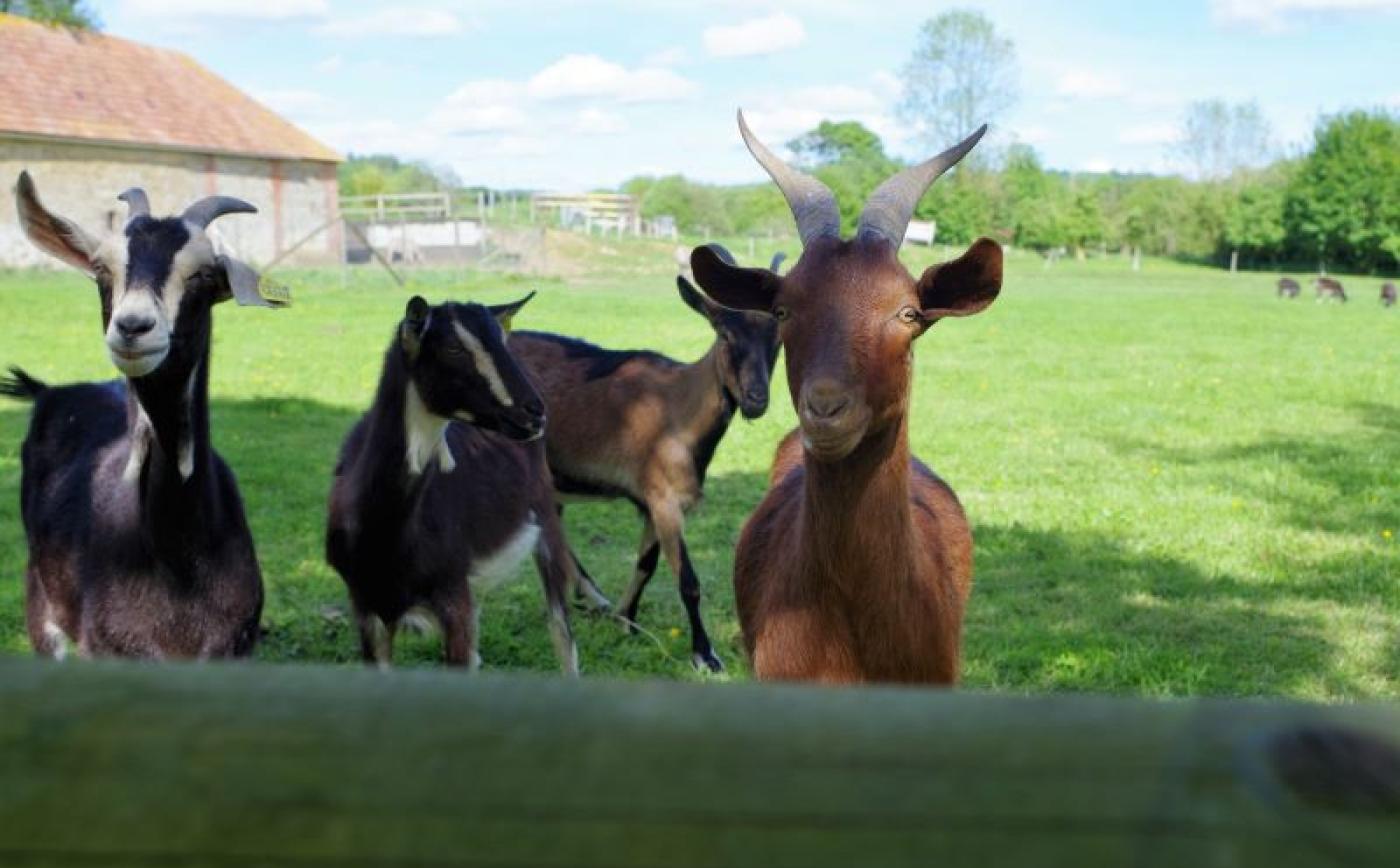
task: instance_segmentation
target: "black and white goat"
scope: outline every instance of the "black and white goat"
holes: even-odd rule
[[[502,306],[447,303],[433,307],[414,296],[387,350],[375,401],[345,440],[330,495],[326,548],[328,560],[345,581],[355,610],[364,661],[389,666],[395,630],[409,611],[423,610],[442,627],[446,663],[477,668],[478,609],[473,592],[512,577],[523,558],[532,553],[544,587],[554,648],[565,673],[577,674],[578,662],[566,607],[567,592],[575,578],[573,561],[555,508],[543,440],[545,404],[505,345],[504,327],[529,298]]]
[[[20,174],[16,194],[20,221],[29,239],[41,249],[94,278],[99,290],[107,353],[125,378],[116,382],[49,387],[15,367],[0,392],[35,404],[22,455],[21,510],[28,540],[26,617],[32,647],[42,656],[63,658],[71,640],[81,655],[159,658],[205,658],[249,655],[255,645],[263,599],[261,576],[235,477],[210,444],[207,392],[213,305],[227,299],[272,306],[258,295],[258,277],[249,267],[217,252],[204,230],[222,214],[256,211],[250,204],[224,196],[201,199],[176,217],[153,218],[145,194],[137,188],[121,194],[130,211],[121,232],[100,240],[42,205],[29,174]]]

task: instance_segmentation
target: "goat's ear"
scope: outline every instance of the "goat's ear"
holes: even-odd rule
[[[683,275],[678,275],[676,280],[679,294],[684,303],[694,311],[713,323],[723,310],[720,306],[703,295]]]
[[[770,312],[777,294],[781,279],[768,269],[739,267],[723,247],[714,244],[695,247],[691,255],[692,272],[700,286],[711,299],[726,307],[739,310]]]
[[[215,299],[216,303],[233,299],[242,306],[284,307],[290,305],[290,295],[284,287],[272,285],[254,269],[241,261],[225,254],[218,254],[215,259],[223,270],[226,280],[226,285]]]
[[[498,322],[503,330],[508,333],[511,329],[514,315],[537,294],[532,291],[527,296],[514,302],[499,305],[487,306],[488,310]]]
[[[99,243],[74,223],[47,210],[40,201],[34,184],[27,171],[21,171],[16,188],[16,200],[19,219],[26,236],[40,249],[90,276],[94,275],[94,258]]]
[[[1001,247],[991,239],[983,238],[977,241],[958,259],[932,266],[925,271],[918,281],[917,290],[924,317],[930,321],[945,317],[960,317],[978,313],[990,305],[998,296],[1002,281],[1003,259]]]
[[[406,305],[404,318],[400,326],[400,338],[403,348],[412,356],[416,356],[421,345],[422,338],[427,329],[430,315],[430,308],[426,300],[420,296],[414,295]]]

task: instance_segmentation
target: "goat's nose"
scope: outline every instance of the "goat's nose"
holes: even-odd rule
[[[128,341],[136,339],[152,330],[156,324],[155,318],[128,314],[118,318],[115,323],[116,328],[121,337]]]
[[[546,414],[546,408],[542,399],[538,398],[530,398],[521,402],[522,409],[528,414],[533,417],[542,419]]]
[[[811,384],[804,390],[804,403],[809,416],[815,419],[831,419],[840,414],[850,402],[849,392],[838,383],[831,381],[819,381]]]

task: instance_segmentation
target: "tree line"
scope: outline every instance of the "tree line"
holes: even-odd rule
[[[1381,110],[1348,112],[1321,119],[1310,152],[1261,167],[1193,180],[1177,176],[1075,173],[1046,169],[1032,147],[1015,143],[990,160],[960,168],[930,191],[920,205],[915,218],[936,221],[939,240],[959,244],[987,234],[1006,244],[1042,251],[1060,250],[1082,256],[1109,249],[1224,263],[1237,253],[1242,267],[1268,268],[1286,265],[1366,272],[1394,272],[1400,262],[1400,117]],[[790,219],[780,195],[768,184],[728,186],[700,184],[680,176],[633,178],[622,189],[639,197],[644,217],[672,214],[686,233],[764,234],[788,231]],[[787,144],[797,163],[825,182],[838,195],[847,231],[853,227],[860,205],[876,185],[901,165],[887,154],[878,136],[856,122],[826,122]]]

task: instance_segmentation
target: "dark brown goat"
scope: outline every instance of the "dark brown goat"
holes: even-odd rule
[[[1384,307],[1393,307],[1397,302],[1397,290],[1396,285],[1392,282],[1385,282],[1382,286],[1380,292],[1380,301]]]
[[[1296,299],[1299,295],[1301,291],[1301,287],[1297,280],[1287,277],[1283,277],[1278,280],[1277,285],[1277,295],[1282,298]]]
[[[544,588],[554,648],[565,674],[578,673],[577,653],[568,618],[566,590],[574,580],[569,550],[556,509],[542,441],[545,404],[505,345],[503,328],[526,301],[494,306],[447,303],[430,308],[422,297],[411,298],[385,355],[376,398],[343,445],[330,496],[326,540],[327,559],[347,584],[360,632],[364,661],[389,666],[395,629],[414,608],[428,612],[442,629],[447,664],[477,668],[478,606],[472,586],[489,587],[513,576],[519,563],[532,553]]]
[[[929,268],[916,280],[897,259],[897,251],[917,201],[935,179],[962,158],[982,136],[985,127],[951,150],[886,180],[867,200],[855,238],[842,241],[836,199],[823,184],[786,166],[751,135],[740,114],[740,129],[747,146],[782,190],[795,216],[805,249],[788,276],[733,266],[711,246],[697,248],[691,257],[695,278],[713,299],[734,309],[770,312],[778,319],[790,388],[801,426],[777,450],[772,487],[744,527],[735,558],[735,591],[745,643],[758,678],[842,683],[868,681],[953,683],[958,677],[962,617],[972,578],[972,538],[966,518],[954,492],[908,451],[908,415],[914,340],[942,318],[972,315],[992,304],[1001,289],[1002,253],[996,242],[980,239],[959,259]]]
[[[717,335],[707,354],[689,365],[651,352],[607,350],[575,339],[544,333],[517,331],[510,336],[509,347],[533,372],[551,417],[545,434],[550,466],[560,499],[627,498],[645,517],[633,579],[619,604],[623,616],[634,625],[641,595],[653,575],[661,553],[677,577],[691,632],[693,666],[715,672],[724,668],[710,642],[700,612],[701,589],[683,537],[685,515],[700,499],[707,468],[737,409],[749,420],[761,416],[767,409],[770,377],[778,351],[776,323],[769,314],[726,310],[698,293],[683,276],[676,280],[683,301],[707,320]],[[581,586],[589,589],[593,584],[580,564]],[[775,257],[769,270],[776,271],[782,255]]]

